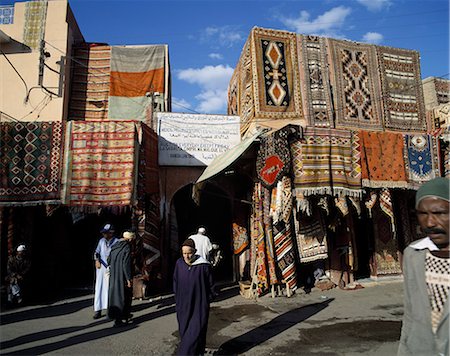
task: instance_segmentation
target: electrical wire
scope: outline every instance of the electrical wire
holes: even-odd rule
[[[26,82],[22,76],[9,59],[0,47],[0,51],[10,65],[14,70],[16,73],[20,78],[25,86],[26,93],[28,93],[28,86]],[[26,95],[25,100],[27,97]],[[26,101],[25,102],[26,104]]]

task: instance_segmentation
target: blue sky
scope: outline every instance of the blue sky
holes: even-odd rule
[[[447,0],[371,0],[275,1],[255,0],[239,1],[235,0],[221,1],[206,0],[200,1],[155,1],[149,0],[133,1],[68,0],[87,42],[106,42],[112,45],[137,44],[168,44],[171,64],[173,111],[185,112],[226,113],[226,93],[229,80],[251,28],[255,26],[292,31],[298,33],[319,35],[418,50],[421,55],[421,66],[422,78],[433,76],[449,77],[449,4]]]

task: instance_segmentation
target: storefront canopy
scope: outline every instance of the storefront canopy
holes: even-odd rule
[[[215,176],[223,171],[239,158],[258,138],[262,132],[261,130],[260,132],[248,137],[232,148],[228,151],[216,157],[205,170],[203,173],[198,179],[195,184],[203,182]]]

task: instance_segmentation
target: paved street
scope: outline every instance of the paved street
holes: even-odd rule
[[[400,334],[402,311],[402,281],[398,279],[389,279],[382,282],[366,281],[363,289],[348,291],[337,289],[323,292],[315,289],[308,295],[297,293],[293,298],[264,296],[256,301],[247,300],[239,295],[237,287],[224,288],[218,300],[212,304],[207,341],[207,353],[257,355],[361,355],[395,355]],[[5,311],[1,315],[1,353],[21,355],[33,354],[96,355],[171,355],[175,353],[177,344],[177,325],[174,309],[173,299],[170,295],[155,299],[133,302],[133,323],[121,328],[112,328],[112,322],[105,319],[92,320],[92,294],[44,305],[33,306]]]

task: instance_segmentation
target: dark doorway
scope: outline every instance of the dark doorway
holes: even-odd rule
[[[179,247],[188,236],[197,232],[198,227],[202,226],[206,228],[206,233],[212,242],[219,245],[223,254],[223,259],[214,271],[215,277],[217,282],[227,282],[233,280],[233,256],[232,237],[231,206],[229,198],[223,190],[209,183],[202,189],[199,206],[191,199],[192,185],[185,186],[176,193],[173,199],[177,220]],[[172,261],[172,268],[175,261]]]

